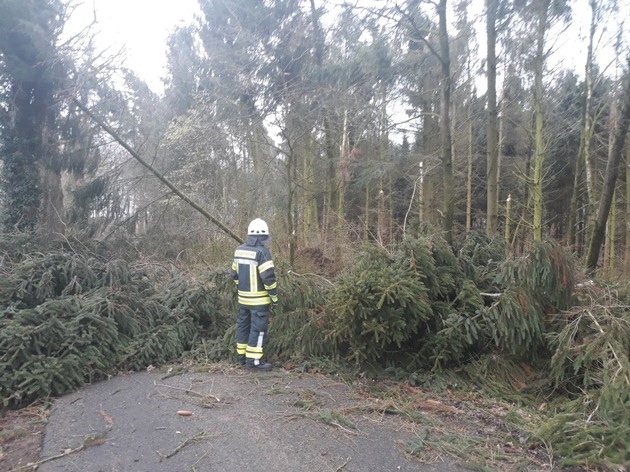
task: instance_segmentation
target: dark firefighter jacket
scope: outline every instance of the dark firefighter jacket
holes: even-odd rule
[[[266,305],[277,302],[277,287],[273,261],[269,249],[263,245],[268,236],[253,236],[249,235],[244,244],[236,248],[231,272],[231,276],[238,288],[238,303],[247,306],[255,306]]]

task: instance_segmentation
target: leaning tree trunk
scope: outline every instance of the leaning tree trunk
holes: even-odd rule
[[[117,134],[115,130],[91,112],[86,106],[81,103],[78,99],[74,98],[73,101],[81,110],[93,120],[116,141],[124,148],[143,166],[151,172],[174,193],[180,198],[217,226],[228,235],[239,243],[243,243],[242,239],[197,203],[179,189],[141,157],[134,149]]]
[[[609,216],[619,171],[619,165],[625,145],[626,138],[630,124],[630,54],[627,59],[628,67],[624,79],[624,86],[620,109],[616,123],[615,123],[608,155],[605,178],[601,198],[587,255],[586,264],[589,272],[594,273],[596,269],[602,244],[605,236],[606,224]]]
[[[350,154],[349,141],[348,118],[348,111],[346,108],[344,115],[342,133],[342,138],[340,146],[337,175],[338,175],[337,198],[335,210],[336,215],[335,234],[337,243],[335,249],[335,256],[338,261],[341,256],[341,245],[339,244],[340,238],[343,233],[345,225],[345,203],[346,193],[350,180]]]

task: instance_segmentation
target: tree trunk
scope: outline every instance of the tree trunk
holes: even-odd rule
[[[573,191],[570,206],[568,228],[568,244],[574,246],[577,241],[576,235],[577,223],[577,210],[582,197],[582,181],[584,170],[586,170],[586,177],[588,206],[587,217],[592,222],[594,218],[594,207],[595,203],[592,164],[590,156],[590,144],[593,133],[592,104],[593,82],[593,42],[596,29],[597,5],[595,1],[591,1],[591,22],[585,69],[585,93],[583,110],[582,127],[575,171]]]
[[[363,237],[363,241],[368,241],[369,237],[370,208],[370,195],[371,185],[367,181],[366,186],[364,193],[364,214]],[[366,165],[370,166],[370,153],[367,153],[366,160]]]
[[[419,166],[419,170],[418,195],[418,216],[420,225],[424,221],[425,211],[425,200],[424,193],[425,191],[424,178],[425,180],[424,162],[420,160]]]
[[[512,208],[512,198],[510,193],[506,200],[506,204],[505,227],[505,240],[508,245],[511,244],[511,230]]]
[[[64,201],[62,185],[61,172],[47,165],[41,165],[39,172],[42,190],[41,197],[41,206],[38,219],[37,232],[43,236],[50,237],[57,237],[64,234],[66,225],[64,211]]]
[[[324,240],[328,239],[326,236],[330,228],[337,227],[331,223],[331,214],[335,204],[337,204],[339,196],[337,192],[338,186],[336,170],[336,165],[334,141],[332,133],[332,129],[325,105],[322,110],[324,131],[325,151],[324,149],[327,174],[326,177],[326,191],[324,201],[324,207],[322,211],[323,226],[322,231],[324,235]],[[310,0],[311,20],[313,26],[315,57],[316,65],[321,69],[323,65],[325,42],[325,37],[321,27],[320,16],[315,5],[314,0]]]
[[[582,151],[583,139],[581,136],[576,162],[572,195],[570,203],[569,213],[567,242],[570,247],[579,254],[581,254],[582,247],[578,243],[578,226],[579,222],[578,213],[578,209],[582,200],[584,164],[584,156]]]
[[[488,0],[486,17],[487,21],[486,29],[487,35],[487,207],[486,230],[489,237],[493,237],[497,234],[498,218],[498,149],[499,145],[498,138],[498,121],[496,79],[497,66],[496,49],[496,21],[498,0]]]
[[[454,209],[455,205],[455,195],[452,156],[451,127],[450,119],[451,93],[450,58],[449,41],[447,27],[447,0],[439,0],[437,8],[439,19],[439,32],[441,75],[441,86],[440,123],[441,146],[443,175],[444,209],[442,221],[442,226],[446,240],[450,245],[453,241]]]
[[[95,116],[88,108],[75,98],[73,100],[79,108],[93,120],[116,141],[124,148],[143,166],[150,171],[163,183],[179,197],[217,226],[228,235],[234,239],[237,243],[243,243],[243,239],[237,235],[207,211],[180,190],[147,162],[127,143],[117,134],[115,130],[108,125],[102,120]]]
[[[472,228],[472,195],[473,163],[473,138],[472,108],[469,104],[468,115],[468,139],[467,162],[467,181],[466,185],[467,189],[466,210],[466,228],[469,232]]]
[[[524,225],[528,220],[528,216],[531,211],[531,207],[532,197],[529,185],[524,185],[524,193],[520,207],[521,209],[518,221],[514,230],[512,241],[513,248],[517,248],[517,253],[522,253],[524,249],[527,237],[526,237]],[[531,143],[527,152],[524,166],[525,178],[524,180],[527,182],[531,181],[532,175],[532,167],[531,163],[533,150],[533,143]]]
[[[625,197],[626,216],[625,220],[626,224],[625,229],[625,262],[624,267],[626,275],[630,274],[630,145],[626,144],[626,193]]]
[[[546,152],[543,135],[543,96],[544,92],[543,85],[544,60],[545,54],[544,48],[545,44],[545,37],[550,0],[539,0],[538,23],[536,38],[537,47],[534,62],[534,71],[535,75],[534,84],[534,118],[535,150],[533,184],[532,187],[533,209],[533,238],[538,241],[542,241],[543,205],[543,172],[545,156]]]
[[[335,210],[336,223],[335,226],[335,240],[339,242],[344,230],[345,222],[345,204],[346,190],[350,179],[349,146],[348,115],[348,110],[345,110],[342,131],[342,139],[339,150],[338,169],[337,173],[338,175],[337,198]],[[341,245],[336,243],[335,252],[336,259],[339,260],[341,256]]]
[[[624,79],[625,82],[621,99],[620,109],[614,125],[610,143],[607,163],[604,183],[602,193],[592,236],[590,242],[586,262],[587,268],[589,272],[594,273],[596,270],[598,259],[605,233],[607,220],[609,215],[619,171],[619,165],[625,145],[626,138],[630,124],[630,70],[627,70]],[[630,67],[630,54],[627,59],[628,66]]]
[[[607,270],[609,274],[613,273],[615,269],[615,255],[616,251],[615,247],[616,219],[617,207],[615,195],[616,195],[616,190],[613,196],[613,198],[609,221],[608,222],[606,244]]]
[[[38,233],[44,236],[52,236],[56,238],[65,233],[66,224],[64,210],[64,198],[62,184],[61,171],[58,161],[59,158],[57,140],[50,131],[49,125],[45,124],[42,130],[42,139],[41,154],[39,165],[39,170],[41,190],[41,202],[38,221]],[[47,114],[47,123],[54,123],[54,115]]]
[[[379,137],[379,160],[382,169],[388,158],[389,142],[389,138],[387,130],[387,112],[386,108],[387,98],[387,91],[384,83],[382,89]],[[389,226],[387,220],[385,194],[385,182],[382,173],[379,178],[378,225],[378,234],[381,244],[387,244],[390,238],[390,234],[388,230]],[[388,197],[391,202],[391,190]]]
[[[315,178],[315,160],[314,139],[311,132],[309,135],[309,143],[308,148],[304,154],[304,173],[305,179],[303,199],[304,201],[304,213],[303,217],[304,239],[305,244],[309,245],[313,243],[311,236],[319,232],[319,222],[317,208],[317,201],[315,197],[317,193]]]
[[[292,111],[288,111],[285,120],[285,138],[287,145],[287,150],[285,163],[286,175],[286,191],[287,199],[285,211],[286,211],[286,222],[289,241],[289,266],[293,267],[296,252],[297,234],[297,218],[295,205],[297,204],[295,196],[296,181],[296,148],[292,138],[296,133],[296,120]]]

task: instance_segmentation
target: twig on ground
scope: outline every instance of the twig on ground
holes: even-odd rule
[[[353,435],[358,435],[358,433],[350,430],[345,427],[338,422],[337,421],[333,421],[328,424],[330,424],[337,427],[348,434]]]
[[[200,458],[200,459],[195,462],[191,467],[191,469],[193,472],[197,472],[197,466],[201,461],[207,457],[208,453],[204,453]]]
[[[27,464],[11,470],[8,472],[22,472],[30,469],[35,470],[42,464],[74,454],[90,447],[104,444],[106,442],[104,438],[106,433],[101,433],[97,435],[92,435],[85,437],[83,443],[78,447],[74,449],[67,449],[62,453],[57,455],[42,459],[36,462]]]
[[[198,397],[203,398],[210,397],[214,399],[218,402],[220,402],[220,398],[214,395],[201,393],[188,389],[178,387],[165,384],[159,384],[154,382],[155,387],[160,387],[169,388],[187,393],[198,396]]]
[[[221,433],[209,434],[205,432],[202,432],[190,437],[183,441],[180,445],[176,447],[174,451],[168,454],[164,455],[160,451],[156,451],[160,457],[160,461],[164,459],[167,459],[172,457],[178,453],[185,447],[192,442],[210,439],[218,437],[222,434]]]
[[[338,472],[342,470],[350,463],[351,459],[351,457],[349,457],[345,462],[335,469],[335,472]]]

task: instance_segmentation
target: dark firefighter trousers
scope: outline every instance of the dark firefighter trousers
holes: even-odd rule
[[[249,306],[239,305],[239,312],[237,318],[236,338],[237,346],[237,354],[240,356],[245,355],[246,361],[250,363],[258,364],[264,356],[264,348],[267,343],[268,334],[267,331],[269,322],[270,310],[270,305]]]

